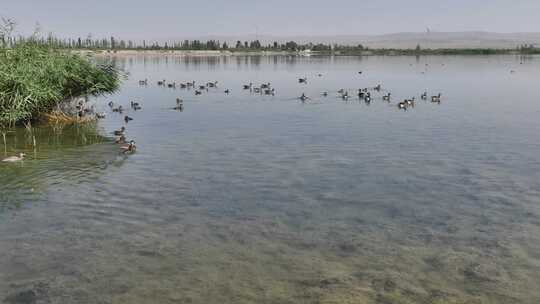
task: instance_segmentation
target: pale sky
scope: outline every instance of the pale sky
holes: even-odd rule
[[[428,26],[432,31],[480,31],[503,32],[540,32],[540,0],[330,0],[321,1],[315,0],[193,0],[189,1],[179,0],[84,0],[0,0],[0,16],[14,18],[18,23],[19,32],[30,32],[38,21],[45,32],[52,32],[61,37],[84,37],[90,32],[96,37],[114,36],[126,39],[155,39],[193,37],[211,35],[245,35],[257,33],[261,35],[292,36],[375,34],[402,32],[424,32]]]

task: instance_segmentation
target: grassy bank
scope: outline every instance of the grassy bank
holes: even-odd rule
[[[35,119],[44,113],[48,113],[59,103],[72,97],[83,95],[95,95],[114,91],[119,86],[119,73],[111,66],[97,65],[81,55],[33,43],[16,44],[13,48],[0,48],[0,125],[11,126],[19,122]]]

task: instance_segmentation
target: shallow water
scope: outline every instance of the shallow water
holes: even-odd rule
[[[29,157],[22,163],[0,163],[0,299],[9,303],[539,303],[540,292],[540,106],[536,90],[540,68],[540,57],[490,56],[416,57],[116,57],[116,64],[131,73],[118,94],[92,99],[98,109],[107,110],[110,99],[128,108],[131,100],[141,101],[143,110],[127,113],[135,119],[127,124],[127,137],[135,140],[138,148],[134,155],[120,155],[110,132],[125,125],[121,115],[112,112],[96,126],[22,129],[8,133],[2,156],[25,150]],[[155,83],[162,78],[173,81],[219,81],[218,87],[195,97],[193,90],[161,88]],[[380,82],[384,90],[368,105],[353,97],[346,102],[337,97],[336,90],[372,87]],[[444,94],[440,104],[417,100],[414,108],[401,112],[395,103],[425,91]],[[243,84],[272,82],[276,96],[260,96],[241,89]],[[177,97],[184,98],[184,112],[171,110]],[[379,98],[388,89],[394,98],[389,104]],[[304,92],[312,98],[305,104],[295,98]],[[138,79],[149,78],[148,87],[138,86]],[[296,78],[308,76],[308,84],[299,84]],[[323,90],[330,93],[326,98],[319,95]]]

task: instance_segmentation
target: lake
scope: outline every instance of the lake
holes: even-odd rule
[[[540,299],[540,100],[536,91],[540,74],[540,57],[496,56],[372,57],[302,57],[280,56],[184,57],[178,56],[114,56],[115,64],[130,74],[117,94],[89,99],[107,117],[96,124],[77,126],[36,126],[8,131],[1,158],[25,151],[28,159],[21,163],[0,163],[0,300],[9,303],[539,303]],[[127,138],[136,140],[137,152],[130,155],[120,154],[111,132],[125,125]],[[202,84],[217,81],[217,86],[195,95],[193,90],[157,86],[161,80]],[[241,88],[251,82],[255,86],[270,82],[276,95],[263,95]],[[381,83],[381,91],[370,90],[373,100],[368,104],[355,95],[359,88],[372,88]],[[430,96],[443,93],[440,104],[419,98],[426,89]],[[401,111],[396,103],[415,96],[415,106]],[[107,103],[111,101],[128,109],[124,114],[112,113]],[[176,98],[183,98],[184,111],[173,110]],[[141,111],[129,110],[131,100],[141,102]],[[351,96],[347,101],[339,97],[338,89],[347,90]],[[303,102],[297,98],[304,93],[311,98]],[[381,99],[388,92],[392,93],[390,102]],[[124,115],[135,118],[126,125]],[[147,87],[138,83],[147,77]],[[305,76],[308,83],[298,83]]]

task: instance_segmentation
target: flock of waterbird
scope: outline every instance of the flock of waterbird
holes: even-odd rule
[[[336,97],[345,101],[356,98],[358,100],[370,104],[375,98],[391,104],[393,97],[392,93],[383,89],[381,83],[373,87],[367,87],[353,90],[356,96],[350,95],[348,90],[344,89],[337,90]],[[186,82],[169,82],[165,79],[157,81],[157,87],[173,89],[178,89],[192,91],[196,97],[210,90],[219,90],[218,81],[207,82],[202,84],[197,84],[196,81]],[[130,154],[136,151],[135,140],[126,140],[126,126],[123,126],[119,129],[114,131],[115,143],[119,145],[120,153],[125,154]],[[129,108],[123,106],[110,101],[108,105],[112,113],[120,114],[126,125],[134,118],[124,114],[129,110],[136,111],[142,110],[141,102],[131,101]],[[242,91],[248,91],[252,94],[266,95],[275,96],[276,92],[275,88],[268,82],[257,85],[251,82],[242,86]],[[94,106],[88,108],[80,101],[77,106],[79,116],[94,115],[98,119],[104,119],[108,113],[104,112],[95,113]],[[406,110],[415,106],[416,97],[404,98],[396,104],[398,109]],[[429,100],[434,103],[441,103],[441,92],[436,95],[428,96],[428,92],[424,91],[420,96],[420,100],[427,101]],[[12,156],[1,160],[4,162],[14,162],[23,161],[25,154],[21,153],[17,156]],[[184,103],[182,98],[176,98],[176,103],[170,109],[178,111],[184,111]],[[303,92],[299,97],[293,98],[304,103],[309,103],[312,99]],[[307,77],[298,78],[298,84],[308,85],[308,81]],[[140,86],[145,87],[149,85],[148,79],[137,81]],[[330,96],[329,91],[324,91],[319,94],[323,98]],[[221,91],[227,95],[231,93],[230,89],[226,88]],[[322,77],[322,74],[317,74],[317,77]],[[363,74],[360,70],[359,74]]]

